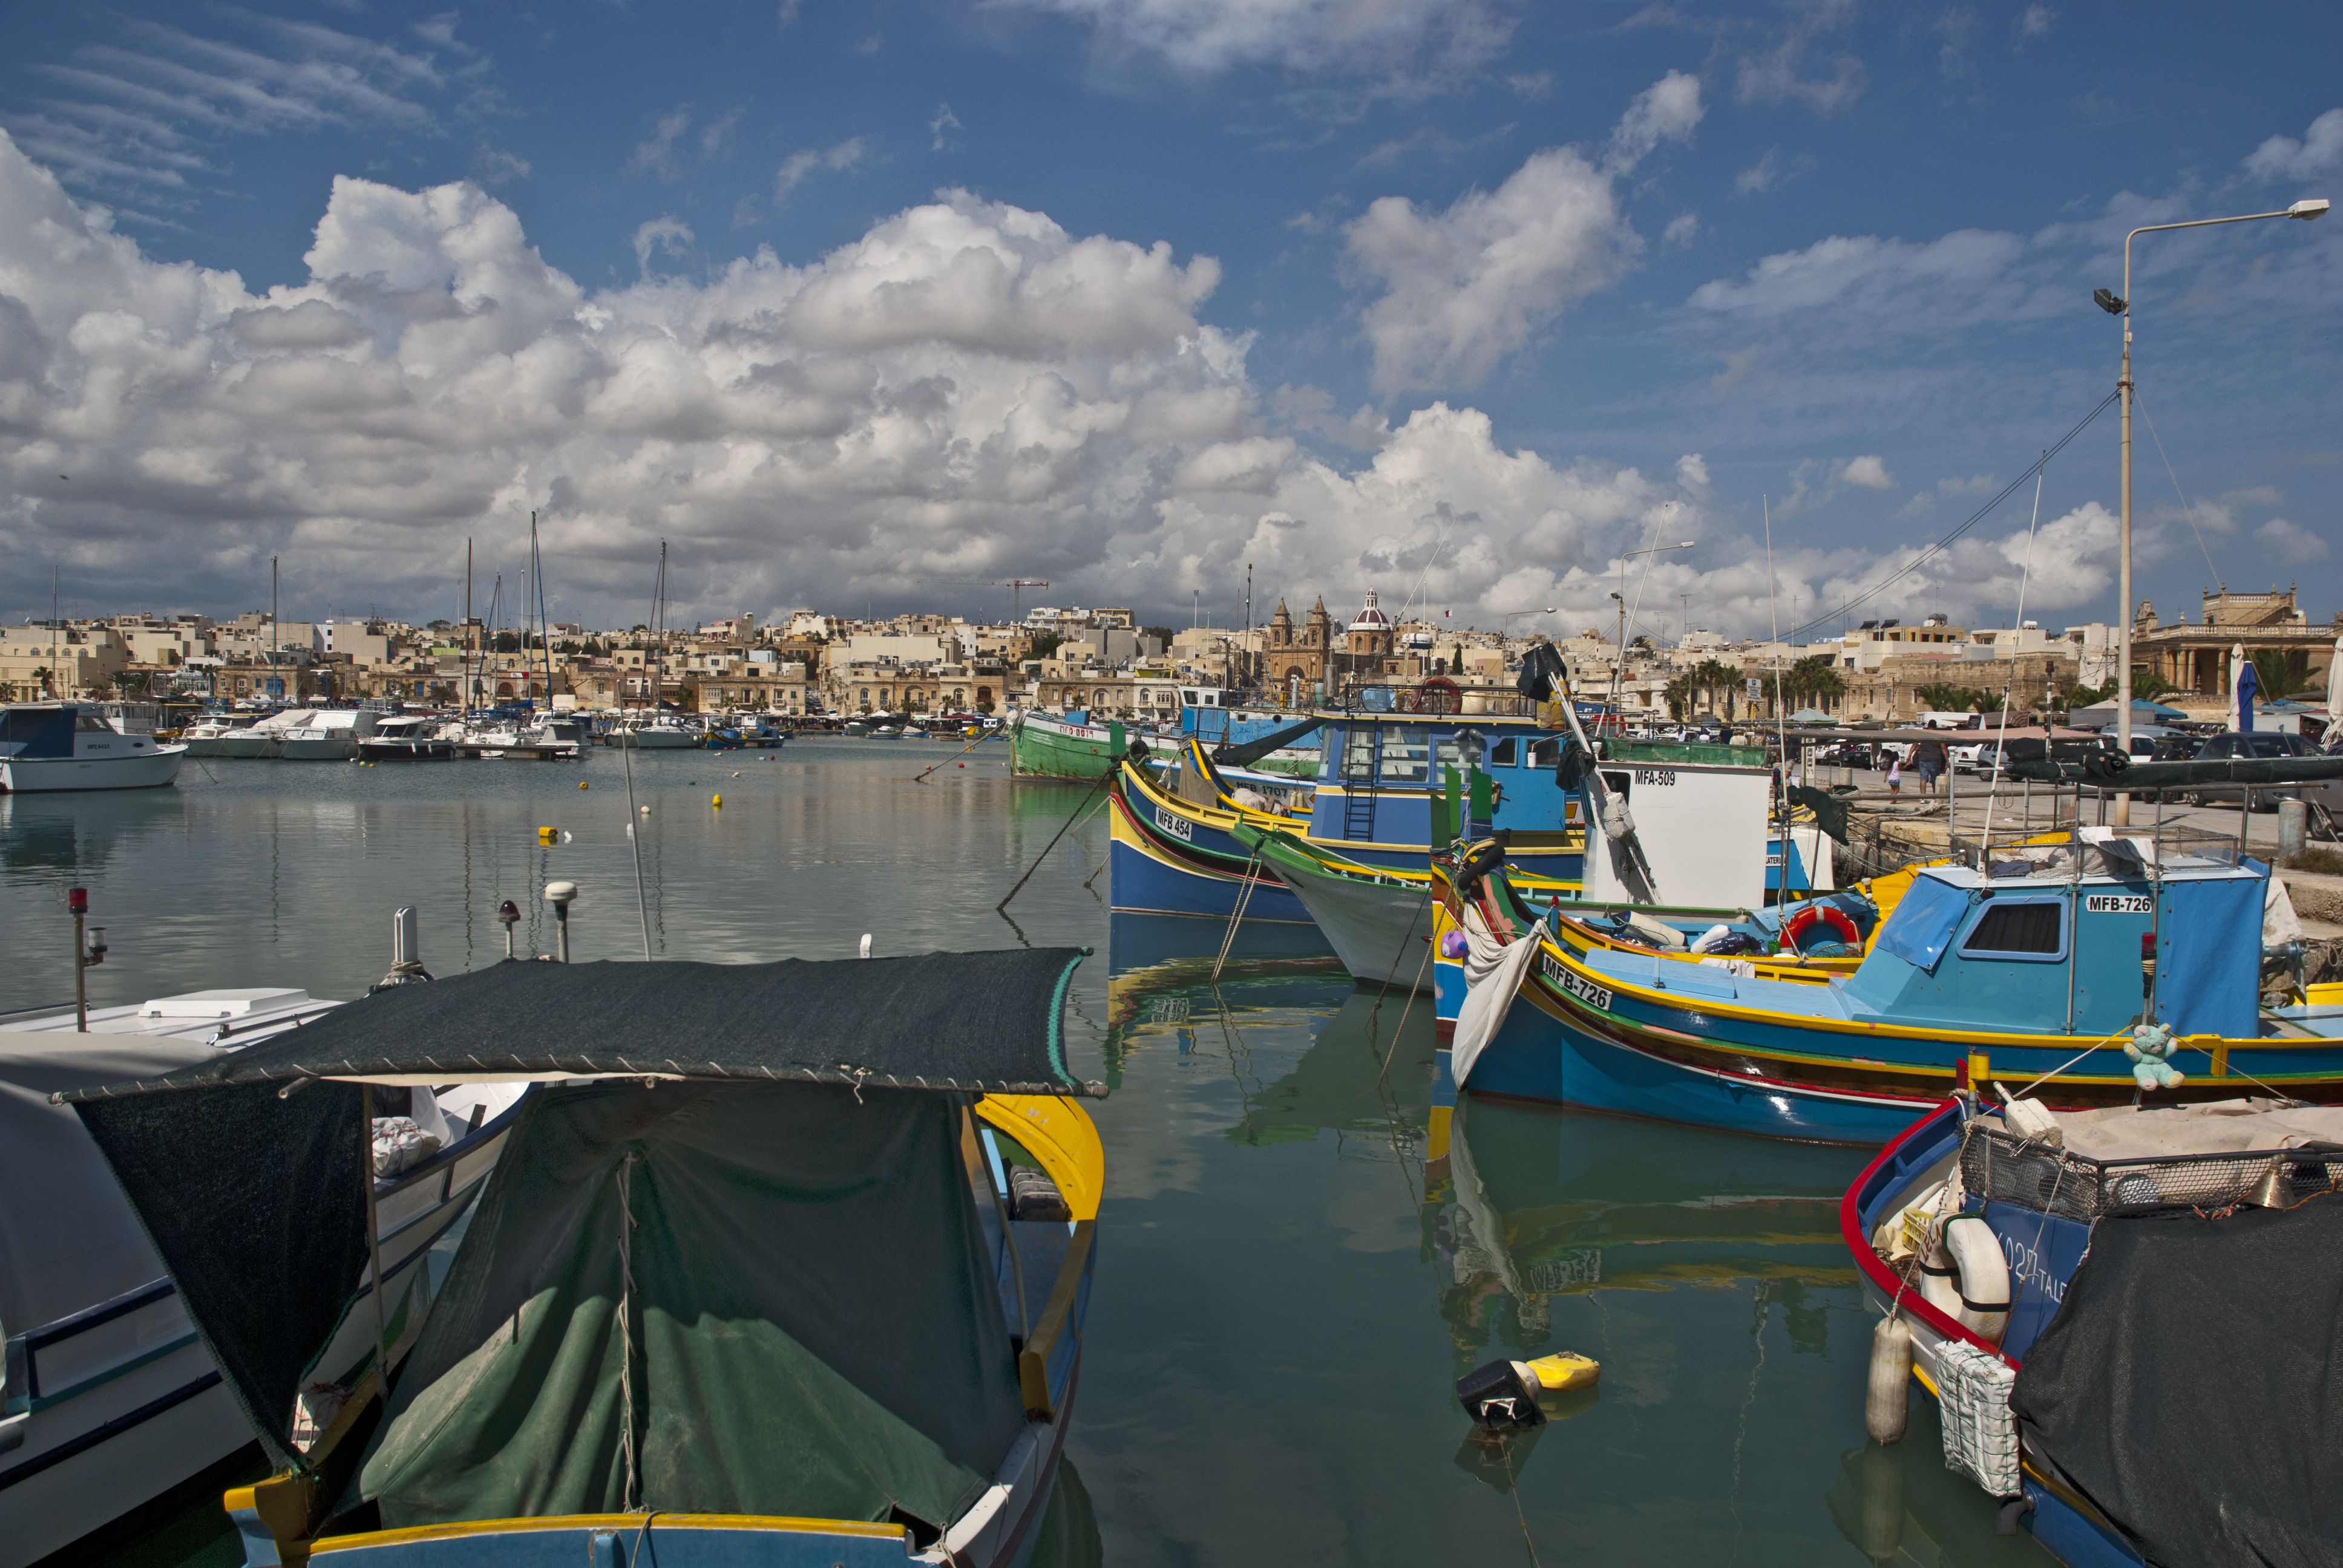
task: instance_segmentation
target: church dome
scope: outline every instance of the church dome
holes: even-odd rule
[[[1392,624],[1379,608],[1376,590],[1371,588],[1366,591],[1364,604],[1348,628],[1353,633],[1389,631]]]

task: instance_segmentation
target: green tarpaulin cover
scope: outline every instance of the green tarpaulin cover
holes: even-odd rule
[[[599,1084],[540,1090],[530,1097],[472,1222],[357,1483],[390,1528],[463,1520],[622,1511],[629,1502],[624,1435],[630,1421],[639,1480],[633,1500],[648,1509],[886,1521],[896,1510],[936,1527],[950,1523],[987,1488],[1025,1421],[997,1283],[959,1149],[960,1111],[947,1096],[812,1086]]]

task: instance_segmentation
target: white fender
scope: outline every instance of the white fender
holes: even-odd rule
[[[2006,1329],[2011,1299],[2011,1282],[2006,1260],[1996,1235],[1980,1215],[1956,1214],[1937,1227],[1923,1263],[1921,1292],[1926,1301],[1986,1342],[1997,1345]]]

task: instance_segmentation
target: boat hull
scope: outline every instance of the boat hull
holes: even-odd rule
[[[0,792],[23,793],[96,791],[166,787],[175,781],[187,750],[185,745],[160,745],[152,749],[121,756],[41,759],[12,758],[0,761]]]
[[[1067,725],[1029,716],[1019,720],[1009,731],[1013,773],[1018,776],[1092,781],[1114,770],[1125,749],[1116,744],[1112,730],[1088,726]]]
[[[396,762],[452,760],[458,755],[453,742],[439,739],[397,740],[368,739],[358,744],[358,759],[372,762]]]
[[[1110,908],[1116,912],[1192,916],[1228,920],[1242,902],[1246,922],[1314,924],[1309,912],[1290,888],[1262,868],[1231,872],[1176,845],[1168,834],[1151,831],[1141,820],[1132,803],[1117,789],[1111,803]]]
[[[301,761],[347,761],[355,758],[357,750],[357,741],[342,736],[326,736],[318,737],[289,736],[268,743],[262,755],[273,759]]]
[[[1434,916],[1427,883],[1289,870],[1282,859],[1278,863],[1281,874],[1356,981],[1422,990],[1430,989],[1429,955]]]

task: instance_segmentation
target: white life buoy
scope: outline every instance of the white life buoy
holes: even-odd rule
[[[2006,1256],[1991,1226],[1979,1215],[1956,1213],[1936,1228],[1922,1264],[1921,1292],[1923,1299],[1984,1342],[1997,1345],[2006,1331],[2011,1301],[2011,1279]]]

